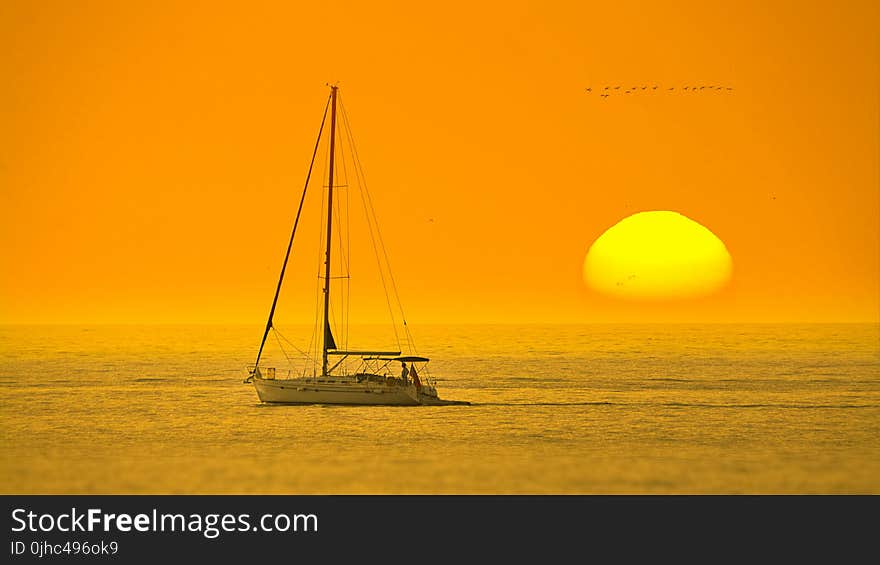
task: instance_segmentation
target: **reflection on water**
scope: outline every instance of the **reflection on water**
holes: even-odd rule
[[[242,367],[251,362],[260,328],[243,326],[0,326],[0,433],[3,449],[0,478],[4,493],[794,493],[880,493],[880,332],[876,325],[600,325],[592,326],[500,326],[424,327],[415,333],[422,352],[428,355],[442,397],[473,402],[471,406],[417,408],[259,405],[252,387],[241,384]]]

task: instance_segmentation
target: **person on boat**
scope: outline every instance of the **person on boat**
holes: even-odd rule
[[[417,390],[420,390],[422,386],[415,367],[413,362],[410,366],[409,373]]]
[[[407,376],[408,378],[409,371],[407,367],[405,362],[401,362],[402,369],[401,374],[401,379],[405,385],[408,381]]]

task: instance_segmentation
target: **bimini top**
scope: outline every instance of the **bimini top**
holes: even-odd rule
[[[386,358],[379,358],[379,360],[387,361],[410,362],[428,362],[429,358],[422,357],[416,356],[400,356],[402,357]]]

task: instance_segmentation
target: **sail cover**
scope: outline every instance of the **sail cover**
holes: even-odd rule
[[[332,350],[336,350],[337,348],[332,332],[330,327],[329,322],[325,323],[324,338],[324,343],[325,349]]]

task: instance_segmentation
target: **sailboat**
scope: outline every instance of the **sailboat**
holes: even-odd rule
[[[398,350],[338,347],[331,326],[331,263],[334,211],[334,189],[340,186],[335,175],[336,162],[338,85],[330,85],[330,92],[318,135],[272,304],[254,365],[249,367],[245,383],[252,383],[262,403],[421,406],[465,405],[469,402],[440,399],[436,387],[436,382],[427,369],[429,358],[413,353],[404,354],[399,346]],[[312,171],[321,141],[329,106],[330,116],[326,210],[322,226],[324,249],[322,266],[323,274],[319,276],[323,304],[320,319],[321,348],[316,348],[311,373],[288,371],[286,375],[280,375],[278,368],[260,365],[269,333],[275,331],[274,318],[279,297],[306,198]],[[403,324],[409,338],[409,331],[404,317]]]

